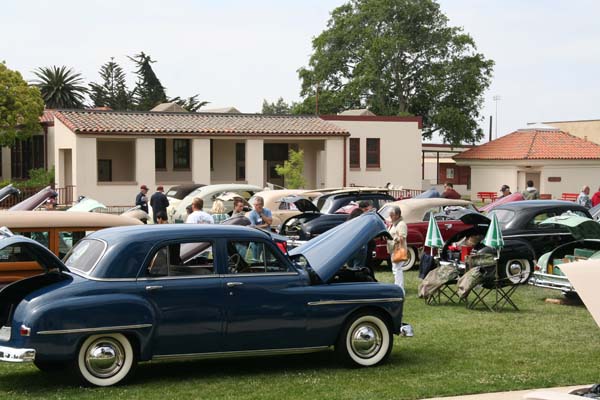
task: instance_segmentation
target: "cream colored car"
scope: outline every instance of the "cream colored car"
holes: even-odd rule
[[[266,190],[255,194],[249,201],[250,206],[253,207],[255,198],[260,195],[264,200],[264,207],[268,209],[272,212],[273,221],[271,225],[272,228],[276,228],[283,222],[292,217],[301,213],[292,203],[282,202],[281,199],[292,196],[300,196],[305,197],[311,201],[322,194],[320,191],[316,191],[301,189],[283,189],[281,190]]]

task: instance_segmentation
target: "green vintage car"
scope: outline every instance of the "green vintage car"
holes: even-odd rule
[[[564,244],[551,251],[544,254],[538,259],[533,276],[530,280],[529,283],[535,286],[559,290],[563,292],[566,296],[571,296],[575,294],[575,290],[561,270],[561,264],[579,261],[589,259],[600,259],[600,224],[592,219],[569,213],[549,218],[539,224],[557,227],[566,227],[571,233],[576,240]]]

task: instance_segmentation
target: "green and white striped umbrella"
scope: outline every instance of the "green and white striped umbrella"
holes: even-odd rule
[[[498,221],[496,214],[492,213],[491,223],[488,229],[484,239],[483,244],[494,249],[499,250],[504,246],[504,241],[501,230],[501,227]]]
[[[444,244],[444,241],[438,226],[433,215],[433,212],[430,212],[430,216],[427,233],[426,235],[425,246],[430,247],[430,249],[437,248],[443,248]]]

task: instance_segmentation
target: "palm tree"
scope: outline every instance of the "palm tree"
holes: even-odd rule
[[[84,106],[85,96],[88,92],[87,88],[83,85],[84,82],[81,74],[65,66],[58,67],[54,66],[51,67],[41,67],[32,72],[38,77],[33,82],[40,90],[47,108],[81,108]]]

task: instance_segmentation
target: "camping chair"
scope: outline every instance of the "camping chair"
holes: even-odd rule
[[[512,299],[512,297],[518,286],[509,277],[499,277],[497,260],[489,261],[489,258],[485,259],[478,256],[473,256],[470,261],[471,263],[470,268],[479,268],[482,274],[480,283],[471,290],[467,298],[466,305],[468,309],[474,309],[480,304],[490,311],[495,312],[501,311],[504,308],[512,308],[516,311],[520,311]]]
[[[456,304],[462,302],[456,290],[456,286],[458,275],[458,269],[455,264],[449,263],[439,266],[438,259],[434,261],[438,266],[429,272],[421,284],[419,292],[420,296],[423,297],[428,305]]]

